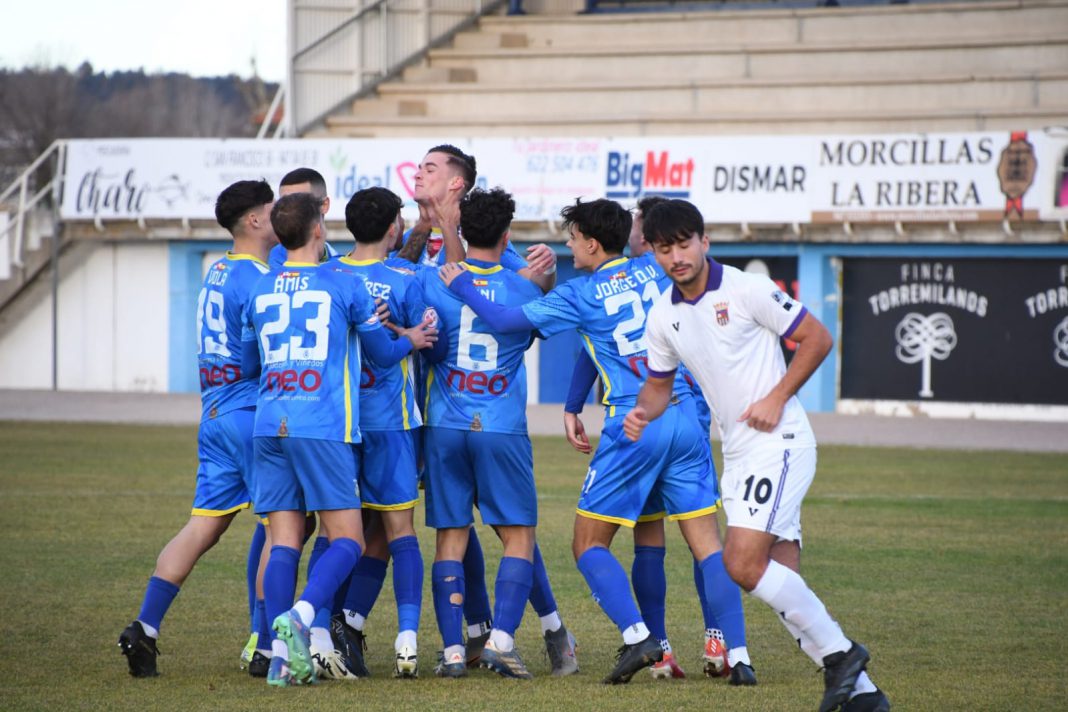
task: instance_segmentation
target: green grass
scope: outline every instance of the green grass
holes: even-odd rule
[[[437,680],[431,673],[439,641],[426,584],[420,656],[423,677],[414,682],[389,679],[396,618],[389,578],[369,626],[371,680],[276,691],[238,671],[237,658],[248,634],[243,562],[253,518],[243,513],[217,548],[203,557],[163,624],[159,679],[132,680],[114,641],[135,614],[158,552],[188,517],[196,462],[195,428],[0,423],[0,650],[0,709],[271,709],[283,700],[304,709],[491,709],[508,710],[631,709],[812,710],[821,696],[821,678],[763,604],[746,596],[750,649],[761,685],[741,690],[698,676],[702,626],[687,553],[676,529],[668,531],[668,630],[689,680],[657,684],[642,673],[626,688],[601,686],[620,641],[618,633],[593,602],[569,555],[573,508],[587,462],[560,438],[534,439],[541,512],[539,536],[563,618],[579,639],[582,674],[563,680],[548,678],[537,622],[529,611],[517,641],[536,678],[531,684],[502,680],[480,671],[461,681]],[[822,447],[817,478],[805,503],[803,574],[850,635],[866,643],[873,653],[872,674],[900,710],[1063,710],[1067,691],[1062,665],[1068,654],[1068,457],[1052,454],[989,453]],[[499,551],[491,532],[481,529],[491,577]],[[626,531],[617,538],[615,553],[629,567],[631,547]],[[425,558],[432,557],[432,538],[416,514]]]

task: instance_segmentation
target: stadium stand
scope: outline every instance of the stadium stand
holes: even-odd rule
[[[425,60],[324,121],[325,126],[306,135],[351,136],[478,135],[653,135],[964,130],[978,130],[1062,123],[1068,110],[1068,4],[1043,0],[781,9],[766,4],[751,10],[598,14],[533,14],[521,17],[485,16],[474,29],[457,33],[451,46],[429,50]]]

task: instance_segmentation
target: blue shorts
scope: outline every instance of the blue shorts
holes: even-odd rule
[[[362,431],[362,443],[358,449],[360,456],[360,490],[363,507],[375,510],[401,510],[414,508],[418,500],[415,440],[418,435],[418,428],[411,430],[381,431]]]
[[[426,524],[436,529],[466,527],[474,522],[472,508],[477,501],[483,523],[487,525],[520,526],[537,526],[537,501],[534,483],[532,449],[528,435],[492,433],[444,428],[424,427],[424,454],[426,462]]]
[[[198,434],[198,466],[192,514],[203,516],[223,516],[248,507],[253,489],[252,467],[253,457],[252,437],[255,412],[254,408],[244,408],[231,411],[220,416],[201,421]]]
[[[669,407],[646,428],[638,442],[629,441],[623,433],[622,424],[625,413],[605,420],[599,445],[586,476],[577,509],[580,515],[631,527],[640,519],[655,520],[662,511],[672,520],[687,519],[713,513],[720,507],[720,498],[706,433],[701,431],[692,397]]]
[[[360,507],[358,478],[359,458],[354,445],[338,441],[283,437],[254,437],[256,479],[255,510],[258,515],[279,511],[296,511],[309,512],[327,510],[355,509]]]

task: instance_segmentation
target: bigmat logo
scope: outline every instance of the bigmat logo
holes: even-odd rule
[[[695,163],[693,157],[679,158],[666,151],[646,151],[644,162],[636,158],[632,160],[631,155],[626,152],[609,151],[607,160],[606,197],[611,199],[626,198],[636,198],[646,195],[656,195],[677,199],[688,199],[691,193]]]

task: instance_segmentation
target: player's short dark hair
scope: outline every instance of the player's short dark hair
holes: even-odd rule
[[[323,218],[320,211],[322,200],[310,193],[294,193],[280,198],[275,204],[271,212],[271,222],[279,241],[286,250],[294,250],[307,245],[314,225]]]
[[[695,235],[699,237],[704,234],[704,220],[700,212],[693,204],[683,200],[671,199],[653,206],[648,213],[643,213],[643,238],[650,244],[672,244],[689,239]]]
[[[241,218],[249,211],[274,201],[274,193],[267,181],[261,180],[246,180],[235,182],[223,190],[217,198],[215,205],[215,213],[216,219],[220,226],[232,233]]]
[[[427,153],[432,153],[436,152],[446,154],[450,156],[445,163],[458,169],[465,184],[465,190],[469,191],[474,187],[477,175],[476,161],[474,156],[465,153],[456,146],[449,144],[443,144],[431,148]]]
[[[565,230],[569,230],[574,225],[583,235],[600,243],[606,252],[613,254],[621,253],[628,242],[633,219],[630,212],[614,201],[606,199],[599,199],[587,202],[577,198],[575,204],[564,208],[560,213]]]
[[[376,186],[357,191],[349,200],[345,208],[345,224],[357,243],[375,243],[380,241],[397,218],[403,204],[401,198],[388,189]]]
[[[636,207],[637,211],[644,217],[654,206],[667,201],[668,199],[663,196],[655,195],[648,195],[650,196],[645,196],[638,200]]]
[[[507,231],[515,211],[515,204],[512,196],[501,188],[497,187],[489,191],[474,189],[460,201],[460,226],[463,237],[470,246],[481,248],[491,248],[497,245]]]
[[[280,187],[308,183],[311,188],[311,192],[321,199],[327,197],[327,189],[324,177],[317,171],[311,168],[302,167],[293,170],[286,174],[280,181]]]

